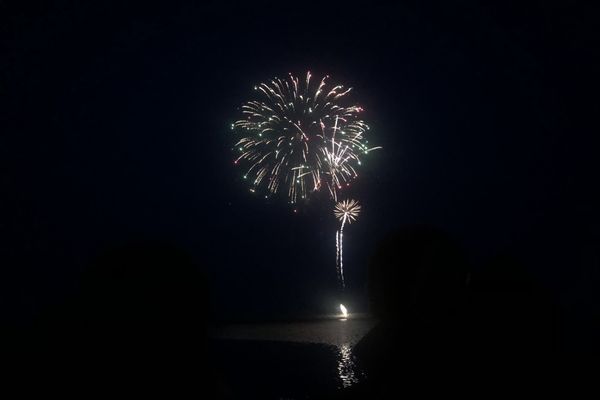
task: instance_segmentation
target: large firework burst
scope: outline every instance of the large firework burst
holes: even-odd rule
[[[340,229],[336,233],[336,264],[338,275],[342,288],[345,288],[345,284],[343,264],[343,232],[346,222],[350,224],[357,219],[362,207],[358,201],[352,199],[350,200],[344,200],[337,203],[334,208],[334,214],[341,223]]]
[[[242,136],[234,147],[239,154],[234,162],[245,166],[244,178],[251,181],[251,191],[266,189],[267,193],[284,193],[292,204],[325,186],[332,198],[337,201],[337,192],[357,177],[357,167],[362,164],[360,157],[379,147],[369,148],[365,136],[370,127],[359,117],[363,109],[349,100],[351,88],[328,84],[328,75],[316,82],[311,81],[311,72],[302,81],[290,74],[287,79],[275,78],[269,82],[254,87],[258,98],[242,105],[242,118],[232,124],[231,128]]]

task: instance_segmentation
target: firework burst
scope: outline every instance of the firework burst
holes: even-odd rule
[[[349,224],[356,220],[361,211],[361,207],[358,201],[352,199],[350,200],[344,200],[336,203],[334,210],[334,214],[339,221],[343,223],[348,222]]]
[[[380,147],[369,148],[365,136],[370,127],[359,117],[363,109],[349,100],[351,89],[340,85],[328,84],[328,75],[314,82],[309,71],[302,80],[290,74],[287,79],[275,78],[269,82],[254,86],[258,98],[244,104],[241,109],[242,118],[230,126],[240,137],[234,148],[239,154],[233,163],[244,165],[244,179],[251,181],[251,191],[266,190],[267,194],[283,193],[292,204],[325,187],[333,200],[337,201],[338,191],[357,177],[357,167],[361,165],[361,157]]]

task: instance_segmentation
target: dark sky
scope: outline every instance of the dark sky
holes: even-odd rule
[[[1,3],[0,116],[0,290],[1,312],[5,321],[25,320],[75,289],[81,271],[103,249],[133,240],[154,239],[168,241],[192,252],[211,278],[217,313],[230,316],[242,304],[247,315],[261,318],[301,310],[320,310],[337,296],[333,253],[335,224],[329,209],[316,201],[297,216],[284,203],[252,197],[231,163],[233,138],[228,127],[256,82],[289,72],[327,74],[353,87],[372,127],[371,142],[385,147],[370,159],[351,193],[365,204],[361,220],[347,230],[346,256],[351,294],[363,295],[366,262],[377,241],[389,231],[408,223],[428,223],[445,229],[461,241],[477,267],[500,252],[520,257],[540,282],[554,291],[564,304],[579,310],[599,309],[600,299],[591,290],[598,281],[599,240],[597,133],[598,90],[594,90],[597,13],[585,2],[501,2],[501,6],[468,1],[430,3],[409,1],[381,7],[367,2],[339,6],[307,3],[227,5],[220,1],[194,4],[58,1]]]

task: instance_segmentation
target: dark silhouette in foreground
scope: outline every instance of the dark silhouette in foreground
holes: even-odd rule
[[[544,374],[547,379],[553,371],[554,347],[552,312],[544,295],[523,275],[521,267],[508,258],[499,258],[490,265],[485,275],[472,273],[466,258],[458,245],[444,233],[428,227],[413,227],[390,234],[378,248],[372,260],[369,271],[369,293],[372,311],[381,322],[357,344],[354,350],[358,363],[366,372],[367,380],[339,394],[341,398],[391,398],[400,394],[417,393],[421,396],[459,394],[463,396],[489,394],[512,393],[519,388],[534,388],[537,374]]]
[[[557,352],[556,317],[547,296],[527,275],[523,266],[510,257],[497,257],[478,272],[472,270],[460,247],[444,233],[428,227],[412,227],[390,234],[379,246],[369,266],[369,289],[371,308],[380,323],[353,348],[358,367],[366,373],[367,379],[333,395],[342,398],[378,399],[417,394],[422,397],[433,395],[472,397],[507,396],[526,391],[540,395],[550,391],[560,373],[574,366]],[[60,393],[67,398],[93,397],[192,396],[199,398],[232,398],[252,398],[249,387],[274,396],[287,385],[292,386],[303,365],[317,359],[320,349],[297,345],[244,343],[212,345],[207,336],[207,288],[201,272],[188,255],[170,246],[158,243],[145,243],[112,249],[100,257],[85,271],[79,295],[66,305],[46,314],[36,327],[27,361],[35,370],[28,380],[40,394]],[[244,383],[234,390],[225,386],[215,369],[223,357],[233,363],[230,369]],[[291,366],[300,361],[299,369],[284,369],[268,360],[280,360],[287,348],[288,359],[283,358]],[[264,371],[272,371],[263,377],[247,373],[248,369]],[[260,385],[251,385],[252,380],[261,380]],[[325,396],[325,383],[320,382],[322,392]],[[296,371],[283,376],[280,371]]]
[[[146,243],[113,249],[100,257],[85,273],[79,298],[61,312],[49,313],[39,327],[41,360],[39,374],[52,387],[94,397],[98,395],[132,395],[136,397],[162,395],[190,395],[201,398],[221,398],[223,394],[215,375],[207,338],[207,294],[203,276],[188,255],[170,246],[158,243]]]

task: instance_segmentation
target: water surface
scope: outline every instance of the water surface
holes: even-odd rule
[[[353,385],[363,379],[364,375],[355,362],[352,347],[374,326],[374,321],[366,316],[355,316],[348,319],[343,319],[335,317],[323,318],[311,321],[252,324],[229,324],[215,329],[212,336],[218,340],[217,349],[223,370],[238,397],[255,398],[291,399],[308,398]]]

